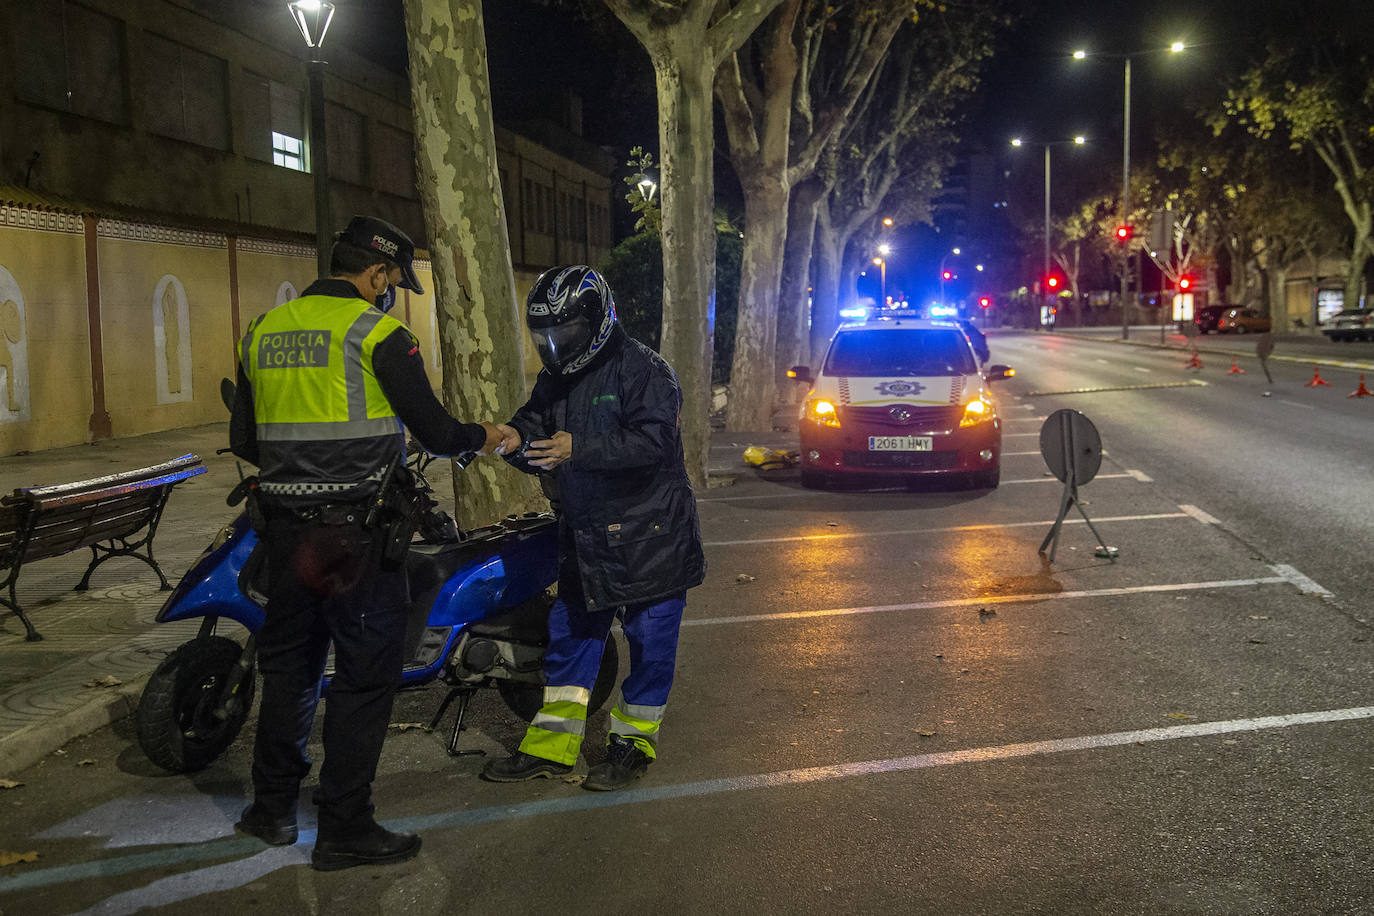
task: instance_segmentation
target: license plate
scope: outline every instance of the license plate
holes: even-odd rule
[[[868,438],[868,447],[870,451],[931,451],[933,447],[932,437],[902,436],[873,436]]]

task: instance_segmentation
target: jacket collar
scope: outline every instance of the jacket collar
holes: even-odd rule
[[[315,281],[304,291],[303,296],[324,296],[349,299],[358,299],[365,301],[357,287],[352,283],[346,280],[335,278],[322,278]]]

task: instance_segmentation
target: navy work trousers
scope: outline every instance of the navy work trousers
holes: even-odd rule
[[[319,839],[332,840],[354,838],[373,827],[371,789],[401,672],[408,595],[404,569],[382,569],[380,532],[355,525],[325,525],[275,513],[269,516],[265,538],[269,561],[269,598],[264,626],[258,636],[263,688],[253,767],[256,802],[268,814],[279,817],[294,812],[301,782],[312,766],[307,750],[329,647],[333,643],[335,672],[327,696],[323,734],[325,756],[320,771]]]

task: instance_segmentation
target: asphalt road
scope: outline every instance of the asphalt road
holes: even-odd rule
[[[632,790],[598,795],[567,781],[494,786],[477,779],[482,757],[447,758],[440,735],[400,727],[388,742],[377,784],[379,817],[425,834],[421,857],[402,866],[321,874],[307,868],[311,832],[295,847],[271,850],[230,831],[246,795],[251,727],[226,758],[193,777],[159,775],[142,759],[125,722],[75,743],[22,775],[23,787],[3,793],[5,851],[39,851],[39,862],[0,868],[0,913],[396,913],[1167,913],[1366,913],[1374,910],[1373,685],[1365,554],[1370,532],[1368,457],[1374,398],[1346,399],[1356,379],[1336,373],[1331,389],[1302,388],[1311,368],[1274,363],[1275,384],[1216,365],[1186,371],[1178,351],[1155,351],[1065,335],[994,335],[993,359],[1018,369],[999,389],[1005,422],[1003,484],[996,492],[898,488],[805,492],[793,471],[753,474],[738,463],[745,444],[784,444],[788,439],[718,436],[712,463],[741,473],[737,485],[699,493],[711,577],[691,594],[660,759]],[[1107,454],[1098,478],[1083,488],[1084,509],[1120,558],[1094,557],[1095,540],[1076,512],[1064,526],[1052,566],[1036,556],[1061,494],[1038,453],[1038,428],[1061,406],[1082,410],[1099,428]],[[493,695],[479,697],[464,746],[497,754],[517,741],[521,727]],[[441,698],[434,690],[402,695],[394,722],[423,723]],[[606,711],[591,717],[591,735],[604,734]]]

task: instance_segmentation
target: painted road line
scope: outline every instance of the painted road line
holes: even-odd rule
[[[1002,480],[1000,485],[1040,483],[1063,483],[1058,478],[1051,476],[1037,478]],[[1144,478],[1144,482],[1152,482],[1149,478],[1139,472],[1126,472],[1113,474],[1101,474],[1094,476],[1093,480],[1099,480],[1121,478],[1130,478],[1139,479]]]
[[[1153,479],[1144,472],[1137,469],[1127,469],[1126,476],[1130,476],[1139,481],[1145,483],[1152,483]],[[1103,476],[1112,476],[1110,475],[1100,475]]]
[[[1021,456],[1041,456],[1042,454],[1039,450],[1033,451],[1002,452],[1002,457]]]
[[[1036,397],[1062,395],[1141,390],[1196,387],[1206,387],[1208,383],[1200,379],[1190,379],[1182,382],[1139,385],[1094,387],[1053,391],[1035,391],[1027,392],[1026,397]]]
[[[382,822],[390,830],[408,832],[469,828],[483,824],[682,799],[708,797],[732,792],[774,789],[946,766],[974,764],[1132,746],[1162,742],[1374,719],[1374,705],[1165,726],[801,768],[604,793],[590,793],[475,809],[449,811]],[[226,839],[72,865],[50,867],[0,879],[0,893],[46,887],[160,867],[164,868],[256,852],[248,859],[163,878],[147,886],[116,894],[87,911],[114,916],[245,885],[276,867],[305,863],[305,845],[314,840],[314,830],[302,830],[296,846],[264,849],[260,841],[247,838]],[[237,882],[232,877],[235,867],[240,873]]]
[[[1000,523],[898,530],[842,532],[824,534],[713,541],[704,542],[705,547],[735,546],[757,544],[820,541],[841,539],[882,538],[903,535],[997,530],[1007,528],[1042,527],[1053,525],[1053,520],[1040,521]],[[1183,512],[1099,518],[1097,523],[1157,520],[1189,517]],[[1065,518],[1061,524],[1086,524],[1082,519]]]
[[[842,616],[852,616],[881,613],[938,609],[996,604],[1015,604],[1086,598],[1117,597],[1141,594],[1212,590],[1286,583],[1296,585],[1295,577],[1305,579],[1295,569],[1292,574],[1267,577],[1107,588],[1086,590],[1008,595],[993,595],[902,604],[785,612],[766,614],[708,618],[684,619],[680,625],[684,628],[691,627]],[[1277,573],[1281,567],[1271,566]]]
[[[1099,358],[1094,361],[1100,364],[1106,365],[1110,364],[1108,360]]]
[[[1315,409],[1314,405],[1305,404],[1285,399],[1275,399],[1276,403],[1281,403],[1305,409]]]
[[[1148,368],[1138,366],[1132,367],[1134,371],[1142,373],[1149,373],[1153,371]]]
[[[1304,594],[1315,595],[1323,597],[1333,597],[1333,593],[1318,584],[1288,564],[1274,564],[1270,567],[1278,572],[1281,576],[1294,585]]]
[[[1035,417],[1024,417],[1006,418],[1005,422],[1042,422],[1049,418],[1046,416],[1037,416]]]
[[[1038,432],[1012,433],[1004,433],[1002,438],[1016,438],[1035,437],[1039,437],[1040,433]]]
[[[1190,516],[1205,524],[1216,525],[1221,525],[1219,520],[1195,506],[1184,504],[1178,507]]]

